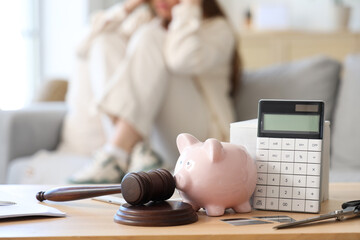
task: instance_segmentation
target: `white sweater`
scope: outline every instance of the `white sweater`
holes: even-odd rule
[[[199,6],[180,4],[173,9],[173,20],[170,25],[165,48],[165,59],[171,71],[177,74],[192,78],[198,83],[199,89],[207,104],[212,118],[212,129],[210,135],[224,141],[229,141],[229,124],[234,121],[234,111],[229,97],[229,79],[231,74],[232,58],[235,48],[235,38],[231,28],[227,21],[221,17],[211,19],[203,20],[201,10]]]

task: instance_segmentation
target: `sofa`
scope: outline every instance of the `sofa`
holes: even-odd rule
[[[360,142],[360,126],[355,125],[360,121],[360,111],[358,105],[360,101],[360,55],[348,55],[343,64],[326,56],[317,56],[284,64],[275,65],[257,70],[244,72],[239,90],[235,100],[235,109],[237,121],[252,119],[257,117],[257,104],[260,99],[286,99],[323,100],[325,104],[325,119],[331,121],[331,159],[330,182],[355,182],[360,181],[360,150],[358,146]],[[23,109],[15,111],[0,111],[0,183],[17,184],[65,184],[67,177],[91,160],[90,156],[79,155],[68,153],[52,158],[51,151],[57,149],[61,136],[63,120],[67,110],[66,103],[41,103],[33,104]],[[157,150],[161,156],[165,151],[160,146]],[[34,161],[32,157],[35,153],[40,160]]]

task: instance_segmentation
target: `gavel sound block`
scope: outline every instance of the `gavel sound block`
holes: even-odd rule
[[[173,195],[175,188],[175,182],[171,173],[164,169],[158,169],[147,172],[128,173],[123,179],[121,185],[105,186],[66,187],[51,189],[45,192],[39,192],[35,197],[40,201],[48,200],[55,201],[67,201],[76,200],[111,194],[121,193],[128,204],[121,205],[114,218],[115,222],[129,225],[142,226],[167,226],[180,225],[192,223],[197,221],[197,215],[190,205],[186,203],[173,201],[165,201]]]

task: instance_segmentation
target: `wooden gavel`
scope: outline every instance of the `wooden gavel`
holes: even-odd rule
[[[55,188],[44,192],[42,191],[37,193],[36,198],[40,201],[48,200],[53,201],[67,201],[83,199],[112,194],[121,193],[126,202],[132,205],[141,205],[151,201],[161,201],[169,199],[173,195],[175,188],[175,180],[171,173],[164,169],[158,169],[145,172],[129,173],[125,175],[120,185],[104,186],[86,186],[82,187],[80,186]]]

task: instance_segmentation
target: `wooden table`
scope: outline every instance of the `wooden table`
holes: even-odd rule
[[[30,238],[43,239],[90,239],[182,239],[279,239],[360,239],[360,217],[340,222],[329,221],[298,228],[278,230],[273,229],[276,223],[242,226],[234,226],[219,220],[227,218],[281,215],[287,215],[297,220],[314,216],[318,214],[309,214],[265,211],[256,211],[246,214],[237,214],[230,212],[221,217],[207,217],[203,212],[199,212],[199,221],[193,224],[173,227],[139,227],[127,226],[114,223],[113,218],[119,206],[91,200],[82,200],[70,202],[57,203],[51,202],[41,203],[58,209],[67,213],[67,218],[27,218],[8,221],[0,220],[0,238],[19,239],[26,239]],[[330,188],[330,199],[322,204],[322,214],[341,208],[341,204],[346,201],[360,199],[360,183],[331,183]],[[38,191],[48,189],[43,186],[0,185],[0,200],[5,194],[18,195],[18,201],[36,202],[35,195]]]

